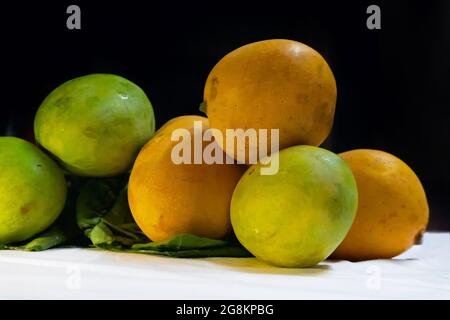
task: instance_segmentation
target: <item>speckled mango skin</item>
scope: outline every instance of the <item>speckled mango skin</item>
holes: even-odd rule
[[[333,258],[355,261],[395,257],[410,248],[426,229],[429,216],[429,210],[426,195],[419,179],[410,167],[397,157],[383,151],[366,149],[358,149],[339,154],[347,163],[353,172],[357,183],[359,194],[359,204],[354,224],[344,240],[333,254]]]
[[[260,165],[252,165],[240,180],[233,194],[231,205],[231,220],[234,231],[241,244],[259,259],[273,265],[283,267],[307,267],[314,266],[328,257],[342,241],[352,224],[357,209],[357,192],[355,180],[350,169],[343,160],[330,151],[312,146],[295,146],[279,151],[279,172],[274,175],[260,175]]]
[[[67,192],[67,185],[62,171],[57,164],[34,145],[24,140],[12,137],[0,137],[0,244],[7,244],[26,240],[50,226],[60,214],[64,206]]]
[[[115,75],[105,74],[92,74],[71,80],[63,84],[50,93],[41,105],[36,115],[34,125],[35,136],[38,143],[57,157],[65,169],[76,175],[98,177],[114,176],[130,169],[139,150],[150,138],[153,134],[155,129],[155,120],[152,106],[146,95],[138,86],[126,79]]]
[[[239,179],[247,167],[235,164],[173,164],[171,157],[172,148],[179,142],[171,141],[171,136],[173,131],[180,128],[188,130],[193,138],[194,121],[201,121],[204,132],[208,127],[208,121],[205,117],[195,116],[181,116],[171,120],[158,130],[155,135],[141,150],[132,169],[128,187],[128,198],[131,211],[135,220],[143,232],[153,241],[166,240],[176,235],[187,233],[205,237],[220,239],[231,233],[230,212],[230,203],[232,194]],[[208,143],[202,143],[204,148]]]
[[[322,56],[313,49],[297,41],[277,39],[252,43],[241,47],[229,53],[216,64],[208,76],[204,89],[204,103],[211,128],[218,128],[224,137],[226,129],[247,128],[262,129],[279,129],[280,140],[280,149],[296,145],[320,145],[328,136],[333,124],[337,93],[336,84],[332,71]],[[234,148],[224,144],[222,148],[230,155]],[[256,151],[258,144],[247,146],[247,154],[251,150]],[[246,164],[250,158],[247,155]]]

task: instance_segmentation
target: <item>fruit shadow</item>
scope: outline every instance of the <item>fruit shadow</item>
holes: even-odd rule
[[[416,258],[392,258],[390,259],[372,259],[356,261],[345,260],[335,259],[327,259],[328,262],[333,263],[345,262],[357,264],[375,262],[380,262],[394,264],[406,264],[411,262],[412,261],[416,261],[420,259]]]
[[[273,266],[261,261],[254,258],[207,258],[208,262],[215,264],[223,268],[230,269],[234,269],[237,271],[260,274],[285,275],[292,275],[315,276],[326,272],[331,270],[331,266],[324,262],[320,264],[313,267],[303,268],[286,268]]]

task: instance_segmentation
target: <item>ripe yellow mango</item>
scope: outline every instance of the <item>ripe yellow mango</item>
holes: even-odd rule
[[[390,258],[398,255],[412,246],[421,236],[425,229],[428,222],[429,212],[426,195],[419,179],[410,167],[397,157],[383,151],[362,149],[345,152],[340,154],[350,167],[355,177],[358,189],[359,203],[355,220],[349,232],[344,240],[333,254],[333,257],[355,261],[373,259]]]
[[[239,48],[226,55],[217,63],[208,76],[204,89],[204,107],[211,127],[219,129],[224,137],[227,129],[279,129],[280,149],[296,145],[309,145],[318,146],[326,139],[332,127],[336,101],[336,84],[332,71],[322,56],[313,49],[297,41],[277,39],[252,43]],[[225,142],[221,147],[229,153],[237,154],[236,141],[232,147]],[[258,142],[246,146],[246,152],[257,150]],[[270,138],[267,150],[270,150]]]
[[[190,233],[194,235],[220,239],[231,232],[230,214],[229,210],[232,193],[239,179],[245,170],[242,166],[235,164],[193,164],[175,164],[172,160],[172,151],[177,142],[171,140],[172,132],[177,129],[187,129],[193,137],[194,121],[201,121],[203,130],[208,130],[208,121],[205,117],[193,116],[182,116],[171,120],[158,130],[154,137],[142,148],[136,160],[131,173],[128,189],[128,199],[133,216],[141,229],[153,241],[165,240],[179,234]],[[207,144],[202,144],[205,149]]]

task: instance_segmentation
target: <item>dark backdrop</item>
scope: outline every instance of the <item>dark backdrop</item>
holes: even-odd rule
[[[430,201],[432,229],[450,229],[450,207],[449,203],[450,161],[450,1],[373,1],[382,9],[382,30],[366,29],[366,7],[373,2],[324,1],[262,2],[235,1],[169,2],[122,1],[118,3],[74,0],[47,4],[42,1],[29,3],[0,4],[1,66],[0,134],[16,135],[32,139],[33,115],[40,103],[51,90],[66,80],[86,74],[102,72],[119,74],[135,82],[145,90],[154,106],[158,125],[177,115],[197,113],[204,83],[210,69],[226,53],[246,43],[269,38],[287,38],[304,42],[322,53],[334,71],[338,87],[338,98],[334,130],[326,146],[337,152],[358,148],[375,148],[393,153],[408,163],[422,179]],[[82,30],[69,31],[66,27],[66,9],[69,4],[79,4],[82,12]]]

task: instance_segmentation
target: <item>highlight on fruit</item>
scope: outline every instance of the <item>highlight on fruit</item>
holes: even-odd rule
[[[329,135],[333,125],[338,87],[331,68],[323,57],[313,48],[294,40],[272,39],[248,44],[223,55],[205,78],[201,111],[207,116],[187,115],[173,118],[156,130],[154,107],[150,101],[151,88],[142,88],[121,76],[109,74],[92,74],[69,80],[56,87],[40,104],[34,120],[35,144],[15,137],[0,137],[0,249],[39,251],[65,245],[78,245],[122,252],[185,258],[214,257],[254,257],[273,266],[295,268],[311,267],[329,258],[354,261],[394,258],[414,245],[426,229],[429,217],[426,193],[418,177],[406,163],[393,155],[379,150],[359,149],[337,154],[321,145]]]

